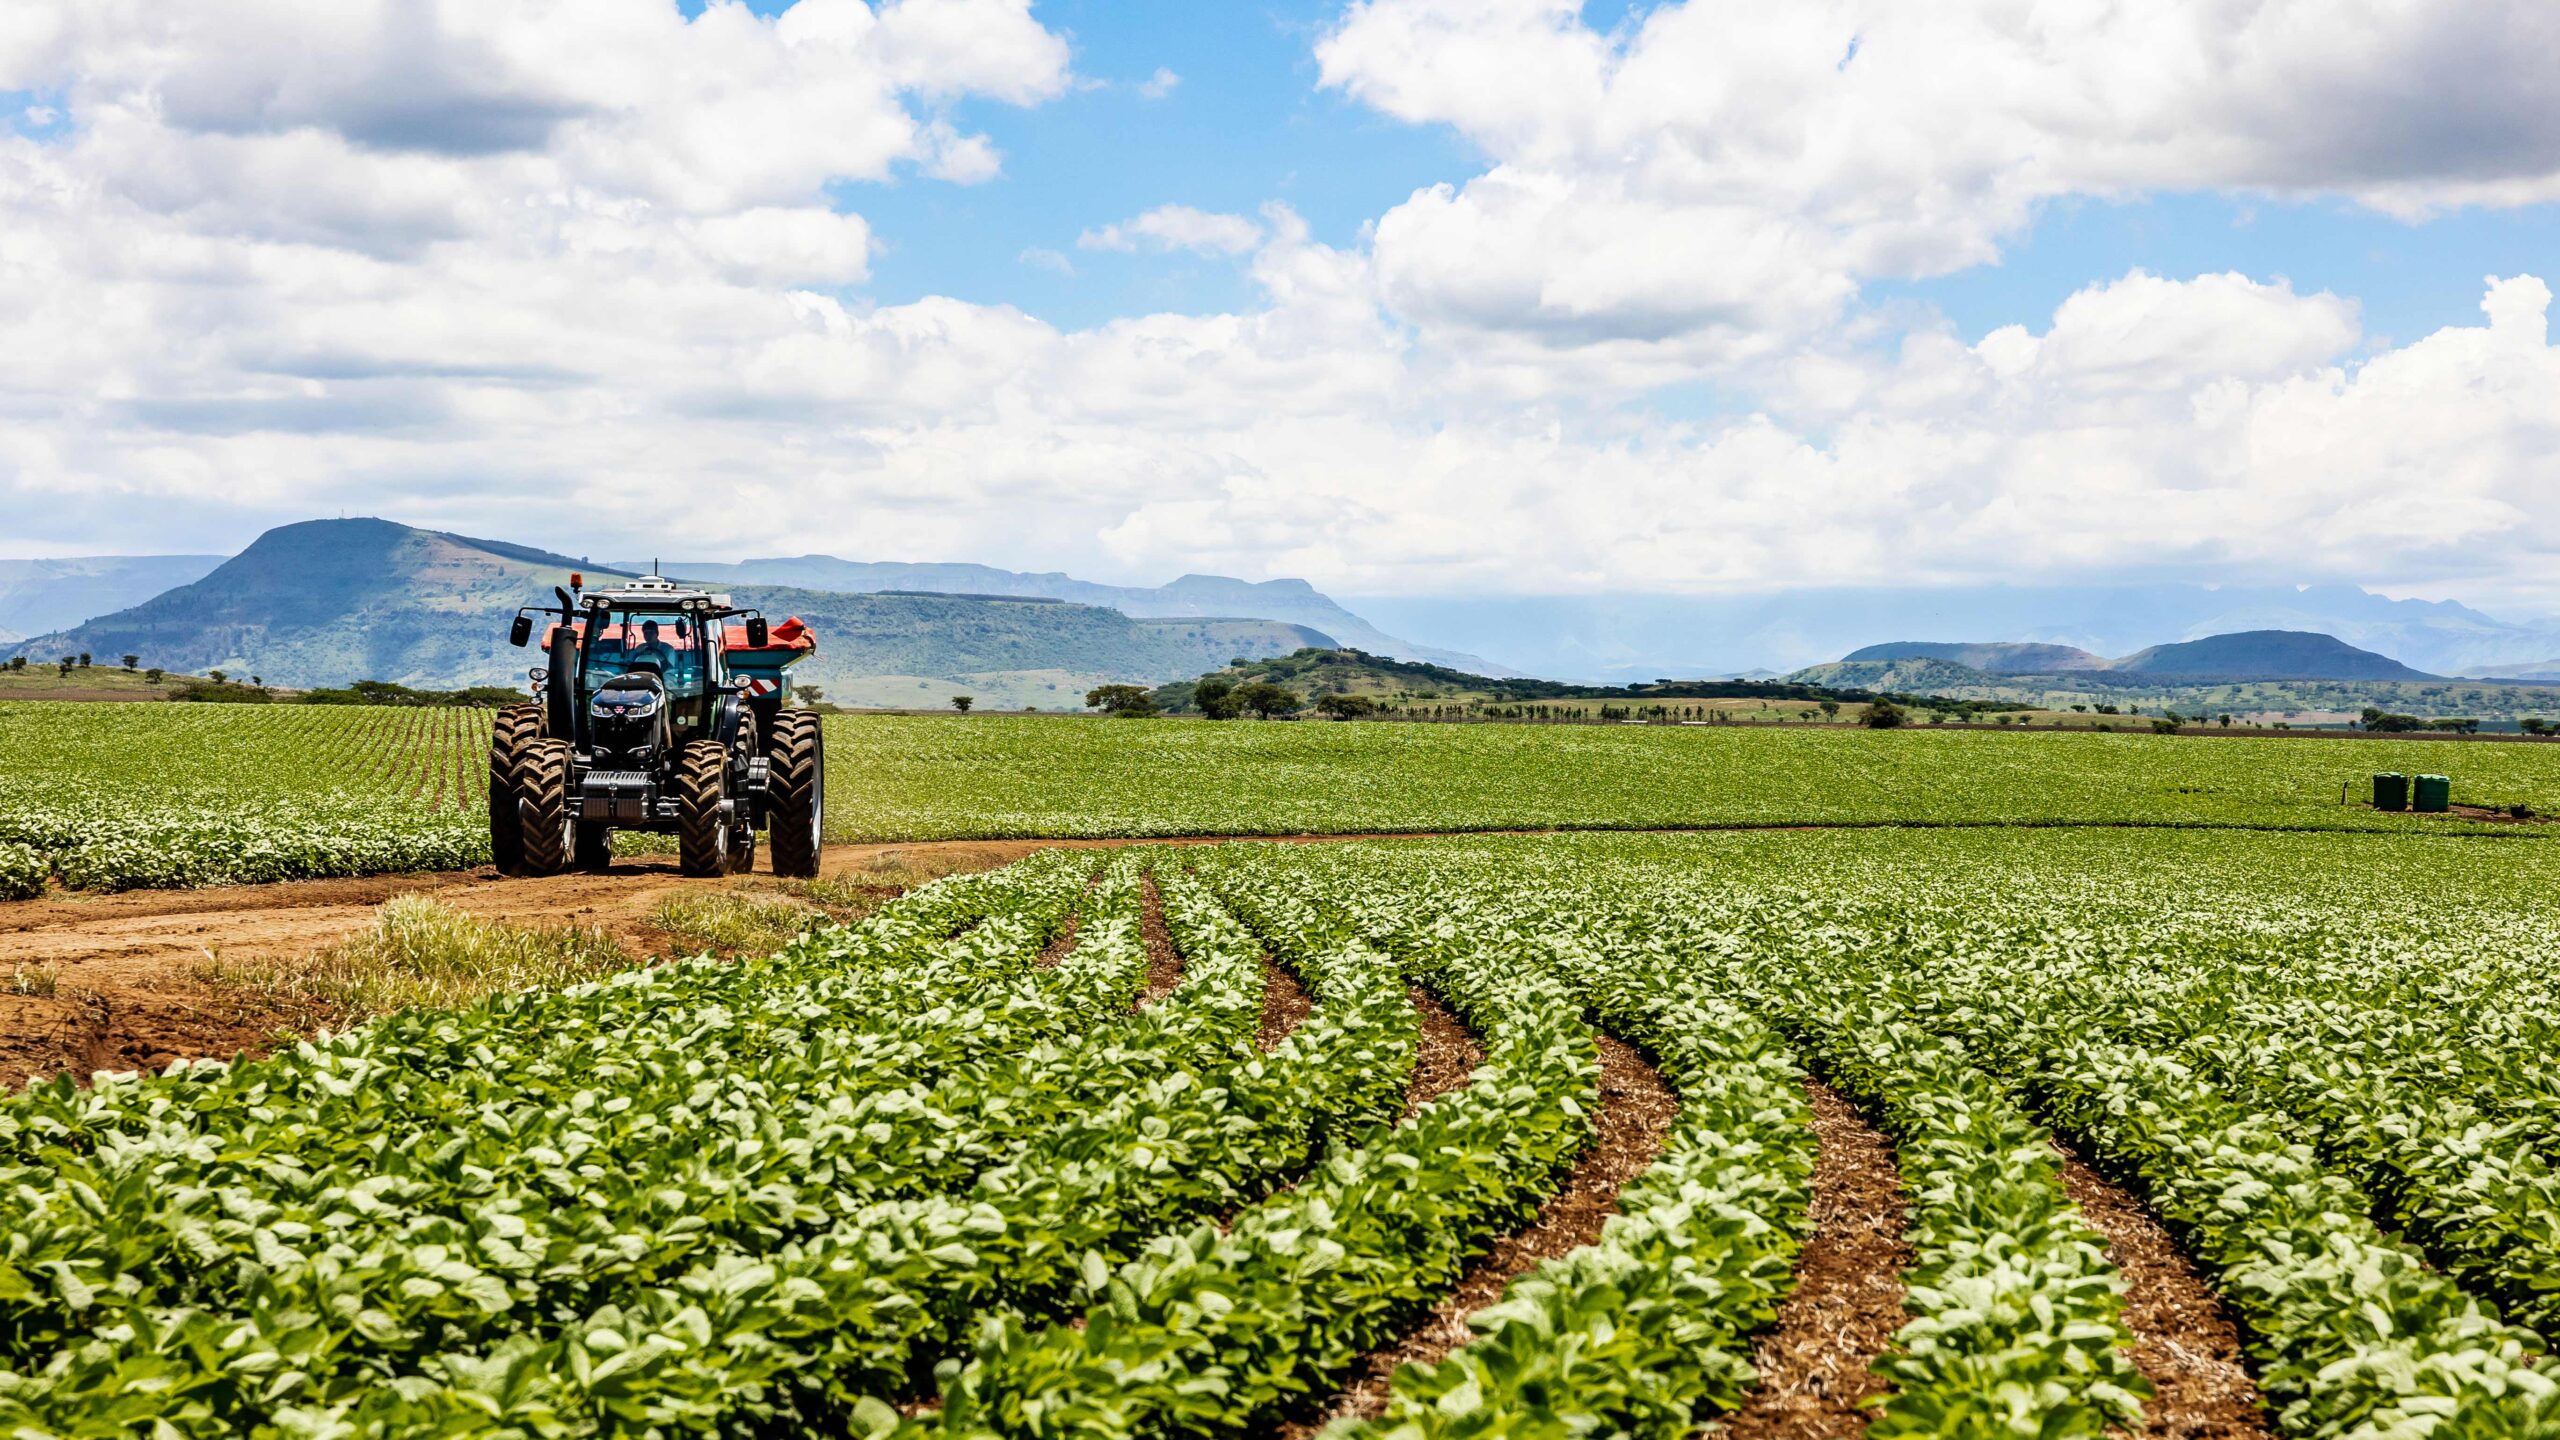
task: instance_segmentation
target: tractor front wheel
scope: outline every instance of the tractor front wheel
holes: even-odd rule
[[[807,878],[818,875],[823,826],[824,768],[822,733],[817,713],[798,709],[778,714],[768,752],[768,839],[776,875]]]
[[[694,877],[716,877],[728,872],[733,855],[732,812],[723,805],[727,797],[728,750],[716,741],[699,740],[685,743],[679,757],[674,784],[679,816],[679,857],[681,873]]]
[[[566,740],[540,739],[526,743],[515,775],[521,832],[521,874],[544,877],[560,873],[570,861],[577,825],[569,805],[569,781],[572,749]]]
[[[489,758],[489,775],[487,795],[492,861],[501,874],[521,874],[523,847],[517,776],[525,744],[541,736],[541,710],[537,704],[521,703],[501,707],[494,716]]]

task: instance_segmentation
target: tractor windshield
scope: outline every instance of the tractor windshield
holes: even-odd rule
[[[637,673],[656,674],[672,699],[703,694],[706,673],[700,625],[691,617],[674,612],[613,612],[586,648],[585,688],[591,693],[615,677]]]

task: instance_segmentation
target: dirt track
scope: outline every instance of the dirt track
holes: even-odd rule
[[[274,1029],[199,982],[195,971],[210,958],[239,961],[308,954],[369,926],[382,902],[404,894],[427,894],[477,917],[533,924],[570,924],[602,929],[634,955],[661,955],[669,943],[648,919],[661,901],[690,887],[721,883],[683,879],[671,856],[619,859],[608,872],[507,879],[490,869],[187,890],[61,895],[0,906],[0,1086],[29,1075],[159,1066],[181,1056],[226,1055],[270,1041]],[[913,845],[836,845],[825,850],[824,874],[845,875],[890,852],[960,861],[962,869],[1007,863],[1046,842],[976,841]]]

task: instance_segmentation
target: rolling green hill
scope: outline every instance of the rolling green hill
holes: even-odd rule
[[[87,651],[102,655],[138,654],[143,665],[197,673],[217,669],[296,687],[335,686],[366,678],[424,687],[522,683],[530,655],[504,645],[506,621],[518,605],[543,600],[577,568],[596,578],[610,573],[549,552],[367,519],[304,522],[274,529],[203,578],[116,613],[0,650],[37,657]],[[838,703],[941,705],[951,693],[973,693],[989,708],[1076,708],[1089,685],[1113,681],[1159,683],[1244,657],[1333,643],[1323,632],[1285,622],[1199,618],[1137,620],[1105,607],[988,596],[845,594],[791,588],[738,586],[733,592],[739,604],[761,605],[777,619],[796,612],[818,629],[820,653],[791,672],[796,683],[820,685]]]
[[[2150,647],[2106,664],[2109,674],[2159,681],[2218,682],[2352,680],[2422,681],[2433,678],[2386,656],[2353,646],[2324,633],[2283,630],[2254,630]]]
[[[1848,662],[1938,660],[1992,674],[2046,673],[2104,668],[2108,662],[2094,653],[2073,646],[2026,642],[1992,642],[1980,643],[1900,641],[1862,647],[1843,658]]]

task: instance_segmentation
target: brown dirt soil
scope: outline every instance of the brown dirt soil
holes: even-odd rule
[[[2128,1284],[2122,1317],[2137,1339],[2132,1359],[2158,1393],[2144,1405],[2144,1424],[2129,1434],[2161,1440],[2267,1440],[2273,1433],[2255,1383],[2243,1365],[2238,1327],[2218,1297],[2156,1218],[2134,1197],[2106,1180],[2065,1148],[2064,1184],[2071,1199],[2106,1242],[2107,1250]]]
[[[1405,1091],[1402,1119],[1411,1119],[1427,1102],[1467,1085],[1474,1070],[1483,1063],[1484,1054],[1475,1036],[1455,1014],[1427,991],[1415,985],[1408,992],[1417,1012],[1420,1031],[1415,1065]]]
[[[1264,995],[1258,1046],[1265,1052],[1273,1050],[1303,1023],[1314,1007],[1312,999],[1297,977],[1266,954],[1262,959]]]
[[[1794,1288],[1754,1356],[1762,1380],[1725,1427],[1734,1440],[1856,1440],[1871,1417],[1858,1403],[1887,1387],[1870,1369],[1904,1321],[1902,1274],[1912,1255],[1903,1235],[1908,1210],[1894,1156],[1887,1142],[1844,1097],[1817,1081],[1805,1082],[1818,1143],[1810,1213],[1815,1228],[1798,1261]]]
[[[1045,947],[1034,963],[1041,968],[1054,968],[1075,948],[1081,917],[1080,912],[1071,912],[1059,932]]]
[[[1447,1295],[1400,1336],[1363,1357],[1339,1393],[1324,1403],[1317,1417],[1283,1424],[1274,1432],[1285,1440],[1311,1436],[1338,1417],[1374,1418],[1384,1412],[1394,1371],[1405,1363],[1436,1363],[1474,1338],[1465,1318],[1497,1301],[1512,1280],[1544,1262],[1596,1241],[1616,1207],[1619,1190],[1655,1160],[1678,1108],[1675,1094],[1636,1048],[1604,1034],[1598,1039],[1601,1070],[1595,1140],[1529,1226],[1497,1240]]]
[[[1142,878],[1141,900],[1142,904],[1141,927],[1149,962],[1146,986],[1135,1007],[1142,1009],[1157,1002],[1179,985],[1184,971],[1184,963],[1165,923],[1161,898],[1152,875]]]
[[[0,1086],[66,1071],[83,1078],[96,1069],[158,1068],[175,1059],[260,1052],[279,1038],[279,1018],[243,1008],[238,996],[203,984],[195,972],[211,956],[237,962],[308,955],[369,926],[380,904],[403,894],[427,894],[481,919],[601,928],[634,955],[662,956],[671,946],[648,918],[663,899],[719,882],[682,878],[671,855],[618,858],[608,871],[535,878],[504,878],[491,869],[171,891],[68,893],[0,905]],[[959,868],[992,868],[1043,847],[1039,841],[837,846],[825,849],[826,877],[858,879],[873,862],[920,858]]]

